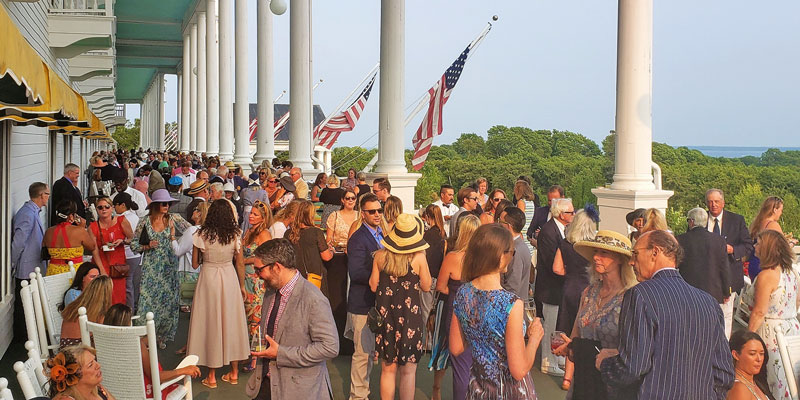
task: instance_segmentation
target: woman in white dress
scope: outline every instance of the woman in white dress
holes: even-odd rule
[[[767,368],[767,380],[771,391],[775,399],[791,399],[790,395],[776,337],[776,329],[780,329],[785,336],[800,335],[800,323],[797,319],[798,295],[798,275],[792,268],[795,258],[787,240],[781,233],[773,230],[765,230],[758,234],[754,252],[761,261],[761,270],[754,283],[744,294],[744,301],[750,305],[751,312],[748,330],[759,334],[766,344],[769,357]]]

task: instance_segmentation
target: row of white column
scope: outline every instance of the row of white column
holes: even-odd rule
[[[150,85],[146,91],[141,103],[140,122],[140,147],[158,150],[164,150],[165,142],[165,126],[164,103],[164,77],[162,73],[157,73]]]
[[[249,115],[247,59],[247,0],[242,0],[205,0],[205,11],[199,11],[187,26],[183,36],[183,60],[179,111],[180,117],[179,150],[202,152],[214,156],[219,156],[223,161],[232,160],[248,171],[254,161],[250,154],[249,131]],[[272,90],[272,18],[268,2],[258,2],[258,120],[263,122],[259,124],[255,161],[271,160],[274,156]],[[232,74],[233,52],[235,52],[235,103],[232,90]],[[231,35],[235,28],[235,45]],[[233,8],[235,2],[235,27]]]

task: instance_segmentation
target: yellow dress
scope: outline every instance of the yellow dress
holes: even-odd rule
[[[74,247],[56,248],[48,247],[48,252],[50,255],[51,259],[48,265],[47,272],[47,276],[50,276],[62,273],[69,272],[69,268],[68,261],[73,261],[73,265],[76,270],[82,263],[82,259],[84,252],[83,246]]]

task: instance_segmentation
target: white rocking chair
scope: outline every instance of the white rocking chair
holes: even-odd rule
[[[8,380],[5,378],[0,378],[0,400],[13,400],[13,397],[12,393],[8,387]]]
[[[78,311],[82,342],[90,346],[91,334],[104,377],[103,384],[118,400],[138,400],[145,399],[144,372],[141,361],[141,338],[146,337],[148,342],[153,399],[162,399],[161,391],[173,384],[181,382],[181,385],[169,394],[168,399],[192,399],[192,384],[190,376],[183,375],[166,382],[160,382],[159,374],[156,336],[154,318],[152,313],[146,313],[146,326],[134,326],[128,327],[110,326],[89,322],[85,310],[82,306]],[[197,356],[188,355],[179,366],[195,365],[197,361]]]
[[[20,361],[16,362],[13,366],[19,384],[25,398],[29,399],[46,396],[48,387],[48,379],[44,376],[43,369],[43,364],[33,341],[28,340],[25,344],[25,347],[28,352],[28,358],[24,362]]]
[[[61,327],[63,320],[59,309],[63,304],[64,294],[70,286],[75,275],[75,271],[72,261],[69,261],[69,272],[50,276],[42,276],[39,268],[35,268],[36,279],[40,300],[42,306],[46,330],[49,340],[50,348],[59,346]]]
[[[22,281],[20,293],[24,314],[28,339],[34,343],[35,347],[39,353],[41,359],[47,359],[50,355],[50,350],[57,350],[58,344],[52,345],[48,345],[43,312],[35,273],[31,272],[29,281]]]
[[[784,336],[779,327],[775,328],[780,356],[780,362],[782,363],[786,377],[790,395],[793,400],[798,400],[798,392],[797,379],[795,373],[800,372],[800,335]]]

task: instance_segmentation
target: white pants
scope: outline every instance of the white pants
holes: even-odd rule
[[[732,326],[734,307],[734,295],[731,295],[726,301],[725,303],[721,303],[720,306],[722,310],[724,318],[724,331],[727,339],[731,339],[730,338],[732,331]]]
[[[559,364],[564,364],[563,358],[552,354],[550,343],[550,337],[555,330],[558,314],[559,306],[545,303],[543,303],[543,308],[542,310],[544,319],[543,324],[544,332],[544,336],[541,342],[541,368],[542,372],[552,372],[559,369]]]

